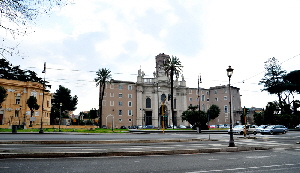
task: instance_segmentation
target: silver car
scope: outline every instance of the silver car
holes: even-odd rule
[[[266,128],[261,130],[261,134],[270,134],[272,135],[276,133],[280,133],[285,134],[288,130],[285,126],[281,125],[271,125],[267,127]]]
[[[261,130],[265,129],[268,125],[261,125],[256,128],[256,133],[260,133],[261,131]]]

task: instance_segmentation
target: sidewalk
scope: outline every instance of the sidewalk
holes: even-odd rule
[[[284,149],[293,148],[300,148],[300,145],[295,142],[287,143],[281,143],[266,137],[256,137],[252,136],[244,139],[242,136],[234,136],[235,147],[228,147],[228,142],[229,138],[227,136],[219,140],[213,139],[190,138],[182,139],[145,139],[123,140],[125,139],[117,140],[62,140],[12,140],[0,141],[0,159],[5,158],[39,158],[62,157],[89,157],[112,156],[130,156],[153,155],[191,154],[204,153],[227,152],[233,152],[257,150]]]

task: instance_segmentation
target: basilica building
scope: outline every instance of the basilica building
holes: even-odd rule
[[[198,106],[203,111],[207,111],[212,104],[218,105],[221,111],[219,117],[209,121],[209,125],[230,124],[229,109],[229,86],[227,85],[211,87],[207,89],[201,88],[190,88],[186,86],[186,82],[183,75],[175,77],[173,84],[173,98],[170,98],[171,90],[171,85],[170,78],[165,73],[163,66],[164,60],[170,56],[162,53],[155,57],[156,67],[152,78],[145,77],[144,73],[141,68],[138,71],[137,82],[115,80],[111,80],[111,83],[107,83],[107,86],[103,100],[102,125],[106,125],[108,127],[120,128],[121,126],[146,125],[152,125],[157,128],[161,128],[170,125],[189,125],[189,123],[182,120],[181,116],[183,112],[187,110],[189,106]],[[239,123],[239,113],[242,109],[239,88],[231,86],[232,106],[233,123]],[[172,116],[171,107],[171,99],[173,99],[173,105],[174,111]],[[165,111],[161,111],[163,106]]]

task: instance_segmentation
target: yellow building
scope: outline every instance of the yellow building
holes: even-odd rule
[[[51,101],[51,97],[52,97],[51,93],[47,92],[43,93],[43,85],[39,83],[35,82],[26,82],[14,80],[0,79],[0,85],[4,87],[7,91],[7,95],[6,99],[2,104],[2,108],[0,108],[0,125],[25,125],[28,127],[30,124],[30,120],[32,121],[32,125],[41,125],[41,115],[42,117],[42,121],[43,125],[50,125]],[[40,105],[39,109],[35,111],[33,116],[31,118],[31,113],[30,109],[26,103],[27,99],[31,96],[35,96],[37,99],[37,104]],[[44,99],[44,105],[42,103]]]

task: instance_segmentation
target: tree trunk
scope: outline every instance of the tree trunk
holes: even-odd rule
[[[101,129],[102,125],[102,103],[104,94],[105,86],[106,86],[105,82],[105,78],[104,78],[101,85],[100,84],[99,95],[99,120],[98,124],[99,122],[99,126]]]
[[[29,127],[32,127],[32,121],[30,119],[32,118],[29,119],[30,123]],[[31,117],[33,117],[33,115],[34,111],[32,109],[31,111]]]
[[[102,126],[102,119],[101,112],[102,112],[100,108],[102,107],[101,102],[102,102],[101,99],[101,83],[99,86],[99,101],[98,105],[99,103],[98,114],[98,119],[99,117],[98,124],[99,128],[103,127]]]

